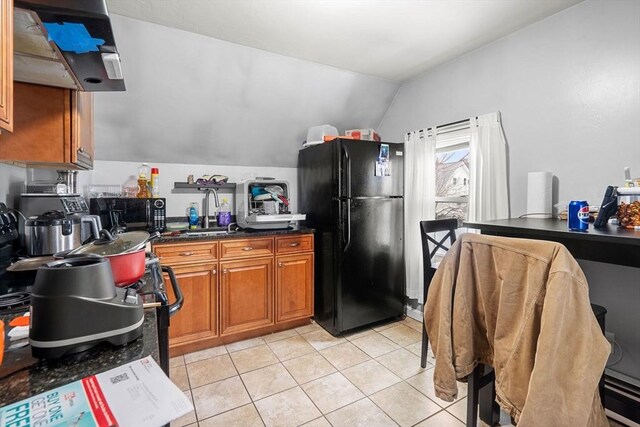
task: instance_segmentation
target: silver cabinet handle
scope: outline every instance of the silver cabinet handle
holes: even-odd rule
[[[194,255],[194,252],[182,252],[178,254],[181,256],[190,256]]]
[[[241,249],[244,251],[250,251],[254,249],[253,247],[245,247]]]
[[[290,247],[296,247],[300,245],[300,243],[298,242],[293,243],[289,244]]]

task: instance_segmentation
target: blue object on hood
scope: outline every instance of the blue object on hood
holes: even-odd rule
[[[104,39],[92,38],[84,24],[63,22],[63,24],[53,23],[43,23],[48,33],[48,37],[49,41],[54,41],[62,51],[71,51],[78,54],[98,51],[98,47],[105,43]]]

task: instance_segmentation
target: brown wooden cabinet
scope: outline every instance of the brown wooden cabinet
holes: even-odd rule
[[[177,350],[179,354],[214,345],[219,336],[218,269],[217,255],[218,242],[207,242],[166,244],[154,246],[154,251],[163,265],[170,266],[174,271],[184,297],[183,307],[170,319],[170,349],[173,355]],[[165,289],[167,289],[169,300],[173,302],[175,298],[167,277],[165,277]]]
[[[171,325],[169,332],[171,343],[176,345],[218,337],[217,268],[213,265],[202,265],[175,267],[174,272],[179,283],[184,297],[183,309],[171,318]],[[165,277],[165,284],[170,301],[176,300],[167,277]]]
[[[307,318],[313,315],[313,297],[314,257],[313,253],[303,253],[300,254],[280,256],[276,257],[276,322],[282,322],[302,318]]]
[[[0,161],[29,165],[48,167],[59,167],[67,169],[92,169],[94,157],[93,132],[93,93],[16,82],[14,86],[13,101],[14,110],[13,133],[0,134]]]
[[[0,0],[0,128],[12,131],[13,127],[13,0]]]
[[[273,307],[273,257],[220,262],[221,277],[220,282],[220,289],[221,335],[227,335],[274,324]]]
[[[296,234],[287,236],[279,236],[275,238],[276,254],[276,323],[311,317],[313,313],[314,273],[314,246],[313,235]]]
[[[274,237],[242,238],[155,244],[153,250],[159,257],[162,264],[173,268],[185,299],[182,309],[171,319],[170,332],[170,352],[172,356],[294,327],[308,323],[313,313],[313,235],[296,234]],[[170,292],[170,302],[175,299]]]

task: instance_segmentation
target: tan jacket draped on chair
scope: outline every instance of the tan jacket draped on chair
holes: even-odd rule
[[[518,422],[519,427],[536,426],[599,426],[608,425],[599,397],[597,387],[610,351],[610,346],[601,331],[590,306],[587,281],[577,262],[563,245],[551,242],[497,237],[464,233],[449,250],[439,266],[430,286],[425,312],[425,322],[435,357],[434,383],[437,397],[451,402],[457,395],[456,379],[461,380],[471,373],[478,363],[490,365],[495,369],[497,402]]]

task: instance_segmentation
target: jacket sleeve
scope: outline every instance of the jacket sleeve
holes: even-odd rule
[[[526,402],[518,421],[520,426],[549,426],[553,425],[574,426],[591,426],[608,425],[597,394],[598,381],[602,374],[609,354],[609,345],[601,331],[590,306],[587,283],[581,272],[557,271],[549,273],[542,311],[541,322],[534,364],[530,379]]]
[[[453,292],[457,271],[460,241],[459,239],[449,250],[441,262],[430,284],[427,301],[424,312],[425,325],[435,358],[434,379],[434,387],[436,396],[443,400],[451,402],[457,397],[457,387],[455,370],[453,365],[452,342],[452,312]]]

